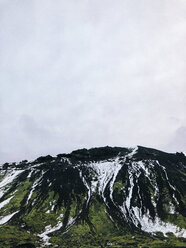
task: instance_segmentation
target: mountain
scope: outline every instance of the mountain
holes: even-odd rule
[[[135,148],[106,147],[76,150],[69,154],[60,154],[55,157],[50,156],[40,157],[33,161],[23,161],[19,163],[5,163],[0,168],[0,248],[17,248],[24,247],[28,248],[45,247],[79,247],[83,248],[108,247],[133,247],[156,247],[186,247],[186,156],[182,153],[172,154],[149,148],[139,146]]]

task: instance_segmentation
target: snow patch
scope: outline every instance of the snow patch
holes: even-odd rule
[[[19,212],[20,211],[17,211],[13,213],[8,215],[1,218],[0,219],[0,225],[7,223],[15,214]]]
[[[166,223],[162,221],[156,216],[154,220],[151,219],[148,210],[147,213],[145,215],[141,215],[141,217],[139,213],[140,213],[139,208],[135,207],[133,209],[138,220],[141,225],[141,229],[146,232],[152,233],[161,232],[166,236],[167,233],[171,232],[177,237],[182,237],[186,238],[186,230],[184,229],[182,229],[170,223]]]
[[[13,170],[9,172],[8,172],[0,183],[0,198],[2,197],[5,192],[5,188],[8,184],[12,183],[12,182],[19,174],[23,172],[23,170]]]
[[[169,203],[169,213],[171,214],[175,214],[175,206],[171,203]]]
[[[27,178],[30,178],[33,172],[33,170],[31,170],[28,175]]]
[[[76,218],[70,217],[68,221],[68,226],[72,226],[72,225],[74,222]]]
[[[7,199],[0,203],[0,209],[1,209],[10,202],[10,201],[13,197],[12,195],[11,197]]]
[[[80,171],[80,177],[82,180],[88,191],[88,193],[86,199],[87,197],[86,201],[87,200],[86,204],[87,206],[90,200],[91,194],[91,187],[89,187],[89,186],[82,174],[82,171]]]
[[[116,177],[118,173],[122,166],[119,162],[119,158],[114,159],[116,160],[108,161],[103,161],[96,163],[90,163],[89,166],[90,167],[96,172],[97,178],[97,183],[95,182],[92,184],[93,190],[94,191],[98,185],[98,191],[99,193],[102,197],[105,203],[106,203],[106,199],[104,196],[104,192],[109,182],[113,185]],[[110,187],[111,191],[113,187]],[[112,182],[111,180],[112,178]],[[111,193],[112,195],[112,192]]]
[[[63,224],[60,220],[53,228],[51,225],[49,225],[45,227],[45,231],[42,233],[38,235],[43,241],[44,243],[42,246],[42,247],[51,245],[50,241],[49,243],[50,237],[47,235],[58,230],[63,226]],[[61,214],[60,218],[62,216]]]
[[[131,152],[126,156],[130,159],[136,154],[138,150],[138,146],[137,146],[133,148],[132,147],[132,152]]]
[[[27,199],[27,205],[29,201],[30,200],[35,189],[39,183],[42,178],[44,173],[42,171],[42,174],[34,183],[31,190]]]

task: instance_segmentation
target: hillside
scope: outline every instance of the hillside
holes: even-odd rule
[[[149,148],[139,146],[135,148],[107,147],[77,150],[69,154],[59,154],[55,157],[50,156],[40,157],[33,161],[23,161],[19,163],[6,163],[0,167],[0,247],[5,248],[25,247],[29,248],[44,247],[79,247],[83,248],[110,247],[133,247],[186,247],[186,156],[182,153],[172,154]]]

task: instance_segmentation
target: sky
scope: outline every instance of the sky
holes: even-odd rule
[[[88,148],[108,145],[113,146],[132,147],[138,145],[146,146],[171,152],[186,152],[186,22],[186,0],[180,0],[53,0],[0,0],[0,163],[15,161],[26,159],[31,160],[43,155],[49,154],[54,155],[82,148]]]

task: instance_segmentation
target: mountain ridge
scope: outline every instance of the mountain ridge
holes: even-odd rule
[[[128,247],[128,242],[137,247],[143,247],[144,237],[150,248],[151,247],[185,247],[186,229],[186,158],[183,153],[167,153],[156,149],[139,146],[134,148],[112,147],[107,146],[102,148],[81,149],[74,151],[69,154],[58,154],[55,158],[49,155],[40,157],[33,161],[29,162],[25,160],[19,163],[3,164],[0,168],[0,234],[8,230],[9,238],[0,238],[3,247],[24,247],[24,245],[35,247],[53,246],[60,247],[75,247]],[[17,235],[10,233],[16,228],[24,232],[24,238],[20,239]],[[159,246],[153,246],[153,242],[159,242]],[[138,237],[138,242],[133,237]],[[174,246],[178,244],[184,246]]]

